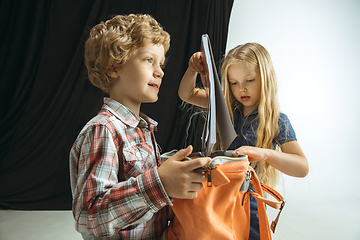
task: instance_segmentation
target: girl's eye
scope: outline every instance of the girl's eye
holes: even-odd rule
[[[148,62],[151,63],[152,61],[152,59],[151,58],[148,58],[144,60]]]
[[[253,79],[249,79],[251,80],[246,80],[246,82],[253,82],[255,80]]]
[[[230,85],[236,85],[238,83],[236,82],[230,82]]]

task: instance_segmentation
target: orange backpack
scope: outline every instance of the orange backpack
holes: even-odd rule
[[[260,240],[272,239],[265,204],[274,208],[280,210],[276,218],[272,223],[271,229],[274,232],[280,214],[285,202],[280,194],[266,185],[260,182],[255,172],[250,165],[246,155],[241,155],[235,158],[230,156],[232,151],[220,152],[212,153],[212,160],[210,164],[202,169],[196,169],[206,174],[207,182],[203,183],[203,190],[198,192],[196,199],[173,199],[172,214],[172,219],[166,233],[168,240],[202,240],[217,239],[221,240],[234,239],[249,239],[250,223],[250,201],[249,194],[252,194],[257,200],[260,236]],[[263,197],[263,190],[273,196],[276,200],[270,200]],[[164,161],[173,155],[175,151],[161,155]],[[249,183],[254,185],[255,192],[249,189]]]

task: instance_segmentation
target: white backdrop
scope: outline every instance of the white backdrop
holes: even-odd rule
[[[300,1],[274,0],[255,0],[247,1],[235,0],[231,15],[227,47],[227,52],[235,46],[248,42],[259,42],[270,52],[277,75],[279,88],[278,95],[281,111],[287,114],[296,132],[299,143],[306,155],[310,165],[309,175],[302,179],[284,176],[282,185],[278,189],[288,201],[280,220],[274,239],[360,239],[360,182],[359,178],[360,160],[359,152],[360,144],[360,0],[304,0]],[[274,212],[269,210],[270,219]]]

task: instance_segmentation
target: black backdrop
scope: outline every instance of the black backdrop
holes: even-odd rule
[[[88,120],[95,115],[102,105],[102,98],[106,95],[100,90],[92,86],[87,77],[83,59],[84,43],[92,26],[117,14],[140,13],[147,13],[155,17],[171,36],[171,46],[167,55],[168,59],[158,101],[153,104],[144,104],[140,110],[159,122],[159,129],[156,134],[157,140],[164,151],[183,148],[187,144],[194,144],[195,150],[199,150],[199,130],[203,122],[201,118],[194,118],[188,132],[190,137],[186,139],[187,126],[189,122],[189,114],[180,108],[181,102],[176,92],[182,76],[187,69],[189,56],[200,49],[201,34],[208,33],[213,46],[214,57],[218,63],[225,53],[229,19],[233,0],[188,0],[184,1],[154,0],[123,0],[93,1],[89,0],[19,1],[5,1],[0,2],[0,104],[0,207],[14,209],[71,209],[71,201],[68,156],[70,148],[81,129]]]

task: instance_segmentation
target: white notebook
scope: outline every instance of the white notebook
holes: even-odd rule
[[[209,104],[206,116],[206,120],[202,136],[202,151],[205,156],[210,156],[213,147],[216,141],[216,126],[219,133],[219,136],[224,150],[226,151],[236,137],[236,133],[230,118],[225,102],[224,96],[222,91],[221,86],[216,69],[216,67],[213,56],[210,40],[207,34],[203,34],[201,41],[201,50],[204,54],[206,63],[205,72],[205,76],[202,76],[202,81],[208,95]]]

